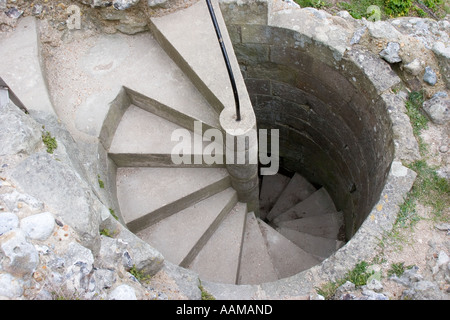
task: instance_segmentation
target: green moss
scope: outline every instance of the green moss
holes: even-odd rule
[[[114,210],[110,208],[109,207],[110,214],[117,220],[119,220],[118,216],[116,215]]]
[[[46,131],[42,133],[42,140],[45,145],[47,148],[47,152],[51,154],[53,154],[54,150],[57,149],[57,142],[55,138],[56,137],[52,137],[49,131]],[[44,129],[45,129],[44,125],[43,128]]]
[[[139,282],[147,282],[151,280],[151,276],[147,275],[140,270],[137,269],[135,265],[133,265],[133,266],[129,271],[129,273],[133,275]]]
[[[199,280],[198,278],[199,282],[198,288],[200,289],[201,293],[201,299],[204,300],[216,300],[215,297],[208,292],[207,293],[206,289],[202,286],[200,278]]]
[[[98,179],[99,187],[103,189],[104,187],[104,183],[101,179],[100,175],[98,173],[97,177]]]

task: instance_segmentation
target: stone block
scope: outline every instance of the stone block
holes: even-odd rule
[[[234,47],[235,54],[240,64],[247,65],[253,65],[261,63],[268,62],[269,60],[269,48],[267,45],[257,44],[244,44],[246,45],[239,44],[235,44]]]
[[[91,249],[98,249],[99,243],[99,220],[101,209],[101,204],[90,189],[86,182],[82,180],[75,170],[70,166],[60,161],[55,160],[47,153],[35,153],[19,164],[12,173],[12,178],[29,194],[39,199],[44,202],[53,209],[55,214],[58,215],[79,234],[83,244]]]
[[[275,96],[280,97],[281,99],[297,103],[298,104],[304,105],[308,105],[308,99],[305,93],[299,89],[288,84],[280,82],[275,81],[271,81],[272,89],[272,95]]]
[[[310,56],[296,49],[288,47],[284,47],[272,46],[270,54],[270,61],[274,63],[286,66],[301,71],[305,73],[312,74],[313,70],[312,69],[314,59]]]
[[[221,11],[227,24],[267,24],[268,20],[268,2],[265,0],[261,0],[239,1],[240,2],[225,0],[220,0],[219,2]]]
[[[352,49],[347,51],[343,63],[342,69],[345,70],[344,76],[345,76],[349,79],[353,79],[355,85],[361,92],[365,92],[368,99],[372,96],[378,95],[401,84],[401,80],[390,67],[388,63],[380,59],[375,55],[366,50],[354,47]]]
[[[0,145],[2,146],[0,150],[0,156],[11,155],[19,153],[28,155],[36,151],[40,147],[42,146],[41,133],[41,129],[37,122],[33,120],[33,119],[11,103],[0,107]]]
[[[270,95],[271,91],[271,83],[269,80],[248,78],[244,80],[248,91],[253,95],[261,95],[259,94],[266,95]]]

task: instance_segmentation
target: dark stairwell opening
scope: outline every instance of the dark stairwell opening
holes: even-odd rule
[[[255,43],[234,43],[234,49],[241,68],[256,116],[258,129],[267,129],[269,136],[266,141],[271,142],[270,131],[274,129],[279,130],[279,161],[280,173],[290,178],[295,174],[301,175],[317,189],[324,188],[333,201],[337,211],[342,212],[344,224],[339,233],[339,240],[349,241],[364,221],[378,200],[387,178],[394,155],[394,147],[392,127],[385,103],[362,70],[356,68],[350,59],[335,60],[329,49],[315,45],[312,41],[307,47],[282,45],[295,37],[294,31],[275,27],[255,25],[246,25],[256,37]],[[236,30],[244,26],[231,26]]]

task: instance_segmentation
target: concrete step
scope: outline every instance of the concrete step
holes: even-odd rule
[[[267,248],[273,264],[278,274],[279,279],[291,276],[312,267],[320,262],[316,257],[302,249],[288,239],[280,233],[261,220],[258,220],[260,225],[261,231],[265,239]]]
[[[18,18],[17,27],[11,32],[0,32],[0,55],[1,59],[0,68],[0,74],[2,78],[10,88],[30,112],[38,111],[56,115],[52,105],[51,98],[47,86],[47,80],[41,66],[41,56],[39,50],[39,31],[38,19],[31,16]]]
[[[150,32],[142,32],[131,37],[122,33],[110,34],[100,34],[82,39],[76,44],[69,41],[54,49],[49,69],[49,89],[56,112],[76,140],[83,139],[95,140],[106,127],[110,128],[111,137],[126,107],[132,104],[158,115],[189,129],[193,129],[194,121],[201,121],[206,128],[220,128],[218,114],[174,61],[170,58]],[[112,103],[121,91],[126,91],[127,105],[123,106]],[[67,52],[71,52],[71,58],[67,60]],[[61,72],[62,69],[73,71],[69,72]],[[17,64],[24,66],[22,61]]]
[[[186,74],[214,108],[219,112],[227,106],[234,107],[234,96],[226,67],[213,24],[205,1],[200,1],[187,8],[165,16],[151,18],[150,29],[165,50]],[[234,51],[217,0],[212,1],[216,16],[232,67],[242,105],[251,105]],[[186,41],[186,34],[189,34],[189,41]]]
[[[253,212],[247,214],[247,221],[246,223],[244,237],[237,284],[257,284],[274,281],[278,279],[277,273],[272,263],[272,261],[267,249],[266,243],[261,231],[258,221]]]
[[[117,196],[122,216],[129,229],[133,232],[137,232],[165,218],[231,186],[230,178],[226,169],[222,168],[144,168],[118,168],[116,182],[117,192]]]
[[[239,264],[239,259],[241,254],[242,242],[247,213],[246,204],[238,202],[234,208],[229,213],[222,223],[193,261],[189,266],[190,269],[198,273],[201,280],[212,281],[220,283],[228,283],[235,284],[237,280],[237,276]]]
[[[304,200],[314,193],[317,190],[314,186],[298,173],[295,173],[273,207],[267,216],[268,221],[275,219],[279,215],[283,213],[291,208],[300,202]]]
[[[150,112],[144,110],[136,106],[131,105],[124,114],[117,128],[109,150],[109,156],[115,162],[118,167],[161,167],[165,166],[178,167],[186,167],[211,166],[204,162],[203,152],[206,147],[212,148],[217,151],[214,155],[215,162],[211,165],[219,168],[224,166],[224,151],[223,146],[218,143],[209,141],[204,141],[201,130],[195,133]],[[177,152],[175,161],[171,156],[174,152]],[[178,156],[181,148],[183,154],[182,158]]]
[[[156,100],[157,95],[154,91],[145,90],[141,88],[139,92],[129,87],[125,88],[131,103],[142,109],[159,116],[165,119],[191,131],[194,131],[196,123],[200,123],[203,132],[211,128],[220,128],[219,117],[218,113],[208,104],[186,76],[182,75],[183,83],[178,86],[185,87],[181,92],[170,92],[166,94],[172,98],[160,97]],[[169,104],[162,103],[165,99]],[[131,86],[136,89],[136,83]],[[172,61],[172,67],[175,67]],[[170,91],[166,89],[165,92]]]
[[[300,218],[292,220],[285,221],[281,221],[278,223],[278,227],[283,227],[321,237],[333,239],[338,239],[339,232],[344,223],[344,218],[342,212],[336,212],[334,213],[328,213],[304,218]]]
[[[290,178],[284,175],[278,173],[274,175],[269,175],[263,176],[261,184],[260,199],[260,218],[264,220],[269,212],[273,207],[281,194],[288,184],[290,180]]]
[[[293,219],[302,218],[328,213],[333,213],[337,211],[335,207],[334,203],[326,190],[322,187],[307,198],[290,209],[277,216],[272,222],[277,225],[282,221],[293,220]]]
[[[275,229],[281,234],[294,243],[299,247],[315,256],[317,258],[322,261],[339,249],[342,244],[342,242],[338,240],[316,236],[303,232],[296,231],[292,229],[281,227]]]
[[[225,190],[220,192],[162,220],[155,224],[137,233],[138,236],[158,250],[169,261],[175,264],[183,266],[187,266],[198,253],[218,227],[225,217],[237,203],[237,195],[235,190],[230,187]]]

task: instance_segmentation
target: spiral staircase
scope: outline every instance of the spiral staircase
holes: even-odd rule
[[[220,118],[224,107],[234,100],[217,39],[205,3],[200,1],[189,7],[168,15],[151,19],[151,32],[135,37],[141,42],[130,50],[121,36],[106,36],[99,38],[90,50],[74,58],[77,67],[88,72],[93,83],[101,83],[103,89],[78,99],[86,101],[86,115],[81,107],[73,108],[74,95],[84,92],[71,90],[58,91],[53,104],[57,114],[68,127],[75,140],[85,144],[87,136],[97,135],[107,150],[108,157],[117,165],[115,191],[123,223],[133,232],[162,253],[166,260],[197,272],[201,279],[220,283],[243,284],[256,284],[288,277],[319,263],[342,245],[339,235],[343,225],[343,216],[336,208],[325,190],[311,185],[297,173],[287,176],[280,174],[263,176],[260,180],[259,212],[249,211],[247,203],[242,202],[233,184],[233,178],[223,160],[210,165],[204,161],[196,161],[213,142],[202,136],[205,130],[215,128],[223,132]],[[183,155],[193,160],[190,164],[172,162],[173,151],[179,142],[172,139],[172,134],[177,130],[184,130],[192,140],[192,149]],[[232,62],[242,99],[249,100],[217,1],[213,1]],[[51,103],[33,103],[36,90],[45,91],[34,86],[28,95],[24,87],[20,95],[32,110],[39,110],[44,105],[51,109]],[[124,88],[128,99],[118,108],[113,101],[119,87]],[[37,27],[31,19],[24,19],[23,32]],[[216,158],[224,159],[226,148],[218,142]],[[82,86],[84,79],[73,76],[69,78],[71,86]],[[39,71],[38,55],[29,55]],[[36,34],[31,32],[33,48],[37,51]],[[13,84],[14,73],[4,73]],[[114,125],[108,124],[109,116],[117,121]],[[62,76],[56,83],[64,87]],[[194,147],[199,140],[202,148]],[[202,126],[200,131],[196,130],[196,125]],[[243,124],[247,119],[244,112]]]
[[[232,188],[230,178],[226,168],[204,164],[189,167],[170,165],[168,160],[164,166],[150,161],[155,158],[160,159],[169,154],[176,142],[171,141],[171,132],[179,127],[174,123],[132,105],[127,110],[118,127],[110,149],[110,157],[119,159],[123,155],[129,158],[145,158],[144,166],[119,167],[117,173],[117,194],[123,219],[131,231],[161,252],[168,261],[196,271],[202,279],[221,283],[254,284],[272,281],[290,276],[316,265],[335,251],[343,244],[338,238],[343,224],[343,214],[337,211],[326,190],[322,188],[317,189],[297,173],[290,177],[280,174],[263,176],[261,180],[260,203],[260,217],[248,211],[245,203],[239,202],[236,191]]]
[[[129,91],[131,102],[122,116],[116,129],[108,152],[109,156],[117,165],[116,184],[118,201],[123,221],[131,231],[160,251],[168,261],[197,272],[201,279],[221,283],[244,284],[255,284],[273,281],[293,275],[317,264],[338,249],[344,243],[338,238],[343,224],[343,214],[337,211],[326,190],[322,188],[317,189],[297,173],[290,177],[280,174],[263,176],[260,181],[260,213],[248,212],[246,203],[239,201],[238,193],[233,187],[230,175],[222,160],[209,165],[203,161],[195,161],[212,141],[204,141],[203,130],[194,130],[195,120],[206,128],[220,128],[220,108],[211,106],[231,92],[221,57],[210,53],[193,52],[188,48],[210,46],[218,46],[204,3],[200,1],[190,7],[170,15],[153,19],[153,33],[162,47],[197,90],[191,94],[204,96],[208,103],[195,104],[197,109],[189,108],[181,109],[181,105],[159,104],[155,107],[154,101],[140,92]],[[188,134],[191,140],[190,151],[184,150],[183,158],[193,160],[188,163],[175,164],[171,157],[179,141],[174,141],[172,134],[179,129]],[[185,27],[197,20],[199,38],[193,32],[189,44],[182,37]],[[217,145],[215,150],[221,150],[215,157],[224,158],[224,146]],[[201,150],[193,145],[201,141]],[[218,69],[223,70],[221,75],[216,74]],[[223,87],[227,87],[228,92],[223,93]]]

